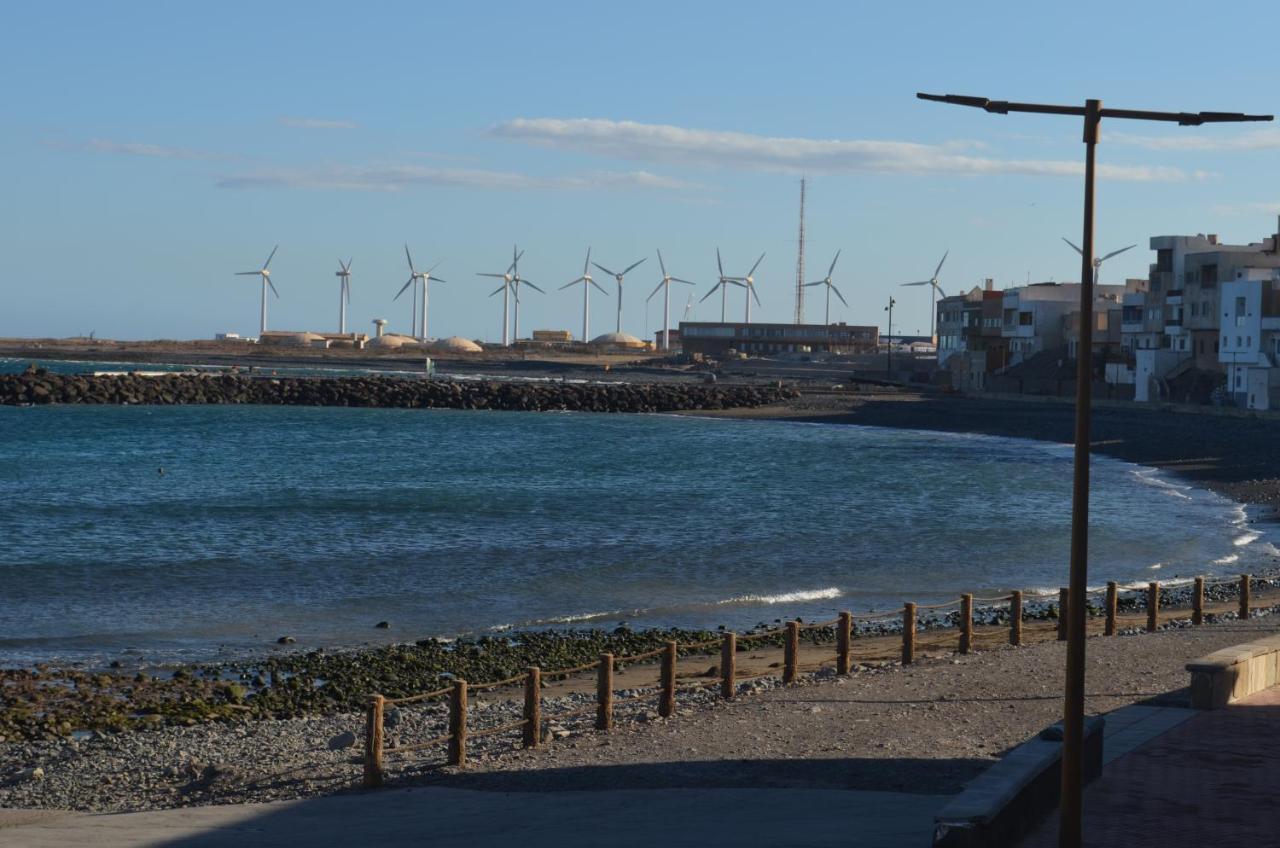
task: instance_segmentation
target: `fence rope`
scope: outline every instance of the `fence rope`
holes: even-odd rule
[[[596,714],[598,710],[598,704],[593,704],[581,708],[549,716],[544,716],[544,721],[549,722],[555,722],[588,714]],[[627,703],[624,701],[613,701],[615,707],[620,703]]]
[[[708,647],[717,647],[721,645],[723,641],[723,636],[710,639],[701,642],[689,643],[683,643],[678,645],[678,650],[696,650]]]
[[[479,738],[498,734],[523,727],[526,723],[526,719],[521,719],[510,723],[480,730],[469,730],[467,734],[467,738]]]
[[[540,675],[544,678],[562,676],[577,673],[598,667],[600,662],[598,659],[578,666],[552,671],[542,671]]]
[[[404,705],[421,701],[447,694],[452,691],[453,687],[451,686],[430,692],[394,699],[386,699],[384,702],[386,706]]]
[[[962,602],[958,599],[941,603],[928,605],[924,604],[917,604],[916,607],[917,611],[923,610],[943,609],[952,606],[956,606]]]
[[[971,600],[976,603],[995,603],[1013,600],[1011,595],[1005,595],[997,597],[975,597]]]
[[[616,699],[612,702],[615,707],[627,704],[654,699],[653,698],[659,693],[655,692],[649,692],[644,694],[630,697],[623,699]]]
[[[383,755],[411,752],[427,748],[450,741],[451,735],[447,733],[424,742],[407,745],[403,745],[391,748],[383,748]]]
[[[657,656],[665,652],[668,649],[664,646],[648,652],[629,656],[615,658],[615,663],[633,663]]]
[[[479,684],[470,684],[468,687],[469,691],[475,692],[488,690],[523,681],[527,676],[527,671],[506,679]]]

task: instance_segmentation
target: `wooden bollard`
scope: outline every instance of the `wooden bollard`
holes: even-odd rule
[[[721,696],[728,701],[734,697],[736,688],[735,678],[736,674],[736,634],[732,632],[726,632],[722,640],[720,669],[721,681]]]
[[[851,669],[852,615],[848,612],[841,612],[838,617],[837,630],[837,674],[846,675],[850,673]]]
[[[451,694],[448,730],[449,728],[448,764],[452,766],[464,767],[466,763],[467,725],[467,709],[468,705],[467,684],[465,680],[457,679]]]
[[[540,668],[536,666],[531,666],[527,668],[525,681],[522,738],[524,748],[538,748],[541,738],[541,691]]]
[[[798,672],[799,632],[799,624],[794,621],[788,621],[786,627],[784,653],[784,661],[783,682],[785,686],[796,682]]]
[[[1240,585],[1239,618],[1247,621],[1250,617],[1250,574],[1242,574],[1240,577]]]
[[[1014,590],[1011,594],[1010,607],[1010,624],[1009,641],[1012,646],[1020,646],[1022,639],[1022,614],[1023,592]]]
[[[973,595],[968,593],[961,595],[959,650],[960,654],[967,654],[971,652],[973,639]]]
[[[1203,577],[1195,577],[1194,584],[1192,602],[1192,621],[1193,625],[1203,625],[1203,613],[1204,591],[1205,582]]]
[[[1157,632],[1159,621],[1159,582],[1150,582],[1148,586],[1147,599],[1147,632]]]
[[[903,609],[902,658],[903,665],[911,664],[914,660],[916,621],[916,603],[906,602]]]
[[[668,717],[674,715],[675,709],[676,681],[676,670],[678,646],[676,642],[672,641],[667,643],[662,659],[660,673],[660,689],[659,716]]]
[[[367,713],[363,784],[366,788],[382,786],[384,777],[383,762],[384,716],[385,698],[378,694],[370,696]]]
[[[1109,581],[1106,588],[1104,636],[1115,636],[1117,629],[1118,586],[1115,581]]]
[[[1069,598],[1069,588],[1063,587],[1059,592],[1058,615],[1057,638],[1060,641],[1067,641],[1067,629]]]
[[[613,724],[613,688],[614,656],[610,653],[604,653],[600,657],[597,673],[597,706],[596,729],[604,731],[612,730]]]

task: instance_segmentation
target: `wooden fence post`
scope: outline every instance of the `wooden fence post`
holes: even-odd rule
[[[600,657],[597,678],[597,706],[596,729],[604,731],[612,730],[613,724],[613,686],[614,656],[610,653],[603,653]]]
[[[848,612],[841,612],[838,617],[837,632],[837,673],[841,675],[849,675],[851,668],[852,615]]]
[[[528,748],[538,748],[541,738],[541,691],[540,668],[536,666],[529,666],[526,672],[524,695],[525,695],[523,715],[524,722],[523,729],[523,747]]]
[[[1250,616],[1250,574],[1242,574],[1240,577],[1240,587],[1239,618],[1242,620],[1248,620]]]
[[[972,650],[973,634],[973,596],[970,592],[961,596],[960,619],[959,652],[967,655]]]
[[[735,680],[736,674],[736,634],[732,632],[725,632],[721,648],[721,695],[724,699],[730,700],[734,697],[736,688]]]
[[[1069,588],[1063,587],[1059,592],[1058,615],[1057,637],[1058,641],[1067,641],[1067,625],[1069,601]]]
[[[1109,636],[1115,636],[1117,628],[1118,586],[1115,581],[1108,581],[1106,589],[1106,602],[1104,635]]]
[[[1154,632],[1158,629],[1159,619],[1159,607],[1160,599],[1158,582],[1150,582],[1148,586],[1147,609],[1147,632]]]
[[[794,621],[788,621],[786,625],[784,656],[784,663],[783,682],[785,686],[796,682],[798,671],[799,631],[799,624]]]
[[[1203,576],[1195,578],[1194,583],[1192,603],[1192,621],[1193,625],[1203,625],[1203,613],[1204,591],[1205,581]]]
[[[384,777],[383,763],[384,715],[385,698],[378,694],[370,695],[367,712],[363,785],[370,788],[382,786]]]
[[[916,624],[916,604],[909,602],[904,604],[903,613],[902,646],[902,661],[903,665],[911,664],[914,660],[914,655]]]
[[[448,764],[452,766],[464,767],[466,763],[467,723],[467,681],[460,679],[456,679],[451,695],[449,721],[449,727]]]
[[[660,690],[659,715],[663,717],[671,717],[675,712],[676,678],[676,670],[678,646],[676,642],[672,641],[667,643],[662,659],[660,673]]]
[[[1010,607],[1010,626],[1009,641],[1012,646],[1020,646],[1022,637],[1022,614],[1023,592],[1014,590],[1011,594]]]

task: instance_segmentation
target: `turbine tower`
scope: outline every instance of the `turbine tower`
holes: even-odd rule
[[[803,176],[800,182],[800,207],[796,287],[794,324],[804,324],[804,289],[806,285],[804,281],[805,239],[805,227],[804,220],[805,204],[806,180]],[[828,313],[829,311],[829,294],[828,296]]]
[[[429,282],[433,279],[439,282],[447,282],[442,278],[432,276],[432,272],[440,263],[439,261],[425,272],[417,272],[406,243],[405,248],[406,256],[411,275],[408,280],[397,294],[396,299],[407,289],[418,281],[422,282],[422,295],[420,319],[420,325],[417,303],[417,287],[414,286],[413,336],[424,341],[427,337],[428,299]]]
[[[725,323],[726,319],[727,290],[729,285],[743,285],[737,278],[726,277],[723,272],[723,267],[720,252],[717,246],[716,252],[719,275],[716,285],[705,295],[698,301],[700,303],[708,299],[718,290],[722,293],[721,323]]]
[[[847,302],[832,281],[832,275],[841,251],[838,250],[829,268],[828,273],[824,279],[817,281],[803,284],[806,286],[815,286],[822,285],[826,286],[826,304],[825,321],[827,325],[830,325],[830,300],[831,294],[833,291],[843,304],[848,307]]]
[[[513,245],[513,259],[505,273],[477,273],[478,276],[503,279],[503,284],[490,295],[490,297],[503,292],[502,343],[504,347],[510,344],[508,315],[509,305],[509,299],[512,292],[513,273],[523,252],[518,252]]]
[[[345,265],[339,258],[340,270],[334,274],[340,278],[339,330],[339,334],[346,334],[346,311],[349,304],[350,296],[349,270],[352,263],[352,258]]]
[[[936,296],[947,297],[938,282],[938,275],[949,254],[947,250],[938,265],[932,277],[927,280],[901,284],[905,286],[930,286],[931,294],[931,308],[930,312],[931,322],[930,342],[936,345],[936,340],[934,335],[936,314]]]
[[[584,292],[582,341],[585,343],[589,341],[589,298],[590,290],[593,286],[607,296],[607,291],[596,283],[589,272],[591,248],[589,247],[587,252],[582,275],[578,278],[560,287],[561,291],[579,283],[583,284]]]
[[[599,269],[610,275],[614,276],[617,284],[617,322],[616,331],[621,333],[622,309],[622,297],[624,276],[644,261],[645,257],[624,269],[621,273],[614,272],[597,263],[592,263]]]
[[[271,252],[262,268],[256,271],[236,272],[236,275],[261,276],[261,290],[260,337],[267,331],[267,291],[269,287],[272,293],[279,299],[278,292],[275,288],[270,278],[269,265],[278,249],[278,244]]]
[[[1093,281],[1095,285],[1098,283],[1101,264],[1111,258],[1127,251],[1138,245],[1134,244],[1112,252],[1100,257],[1095,257],[1092,262],[1093,272]],[[1064,241],[1083,257],[1083,252],[1079,247],[1069,240],[1063,237]]]
[[[664,301],[662,349],[669,350],[670,296],[669,286],[672,281],[694,286],[692,282],[669,275],[665,269],[665,264],[659,249],[657,252],[663,276],[658,285],[646,300],[646,304],[660,290],[665,290]]]
[[[513,320],[513,331],[514,341],[519,341],[519,314],[520,308],[519,289],[522,282],[538,292],[545,294],[545,291],[540,288],[532,282],[521,277],[518,268],[518,261],[512,265],[513,274],[511,284],[512,293],[515,302]]]

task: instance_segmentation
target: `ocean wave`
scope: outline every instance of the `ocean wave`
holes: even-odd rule
[[[801,590],[771,595],[750,594],[728,598],[717,602],[717,605],[778,604],[783,603],[795,603],[840,598],[844,593],[839,588],[830,587],[821,589]]]
[[[1242,547],[1248,545],[1262,537],[1261,533],[1254,531],[1248,531],[1232,540],[1233,546]]]
[[[1213,560],[1211,564],[1218,565],[1227,565],[1238,561],[1240,558],[1238,554],[1230,554],[1223,557]]]
[[[1191,496],[1185,493],[1193,486],[1173,483],[1161,476],[1159,470],[1154,468],[1136,468],[1129,472],[1131,476],[1143,484],[1152,486],[1168,496],[1186,500],[1192,500]]]

